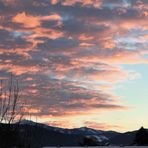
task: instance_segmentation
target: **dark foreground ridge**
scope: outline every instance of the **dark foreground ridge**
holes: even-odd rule
[[[0,148],[8,148],[12,147],[25,148],[40,148],[46,146],[96,146],[121,145],[127,145],[125,146],[134,145],[148,145],[148,134],[147,130],[142,127],[142,128],[137,131],[128,132],[124,133],[121,133],[113,131],[106,131],[96,130],[89,128],[85,127],[72,129],[66,129],[48,126],[44,124],[36,123],[31,121],[25,120],[24,120],[19,123],[13,124],[0,124]]]

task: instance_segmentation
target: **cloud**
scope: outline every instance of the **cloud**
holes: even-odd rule
[[[105,123],[100,123],[87,121],[83,123],[85,124],[84,125],[90,128],[96,129],[99,130],[114,130],[112,129],[116,130],[114,129],[119,130],[120,129],[121,131],[122,127],[121,126],[115,125],[109,125]]]
[[[18,13],[14,18],[13,16],[12,22],[18,23],[22,24],[25,28],[33,28],[41,26],[41,22],[44,21],[48,20],[49,21],[56,21],[61,20],[61,17],[59,15],[55,14],[54,14],[47,16],[41,16],[43,17],[39,16],[35,17],[35,16],[28,15],[24,12],[22,13]]]
[[[118,2],[114,0],[106,1],[102,0],[74,0],[70,1],[64,0],[54,0],[50,1],[34,0],[0,0],[0,78],[5,79],[12,73],[20,80],[20,86],[22,90],[22,99],[27,100],[31,114],[36,116],[52,118],[60,118],[73,116],[92,115],[95,113],[114,110],[127,110],[129,107],[123,103],[121,97],[116,95],[112,90],[115,90],[115,85],[127,81],[132,81],[140,77],[139,73],[135,71],[126,71],[121,65],[148,64],[147,39],[147,10],[148,6],[146,0],[125,1],[119,0]],[[95,127],[94,123],[85,123],[91,127]],[[107,128],[100,124],[100,127]]]
[[[32,42],[27,41],[22,37],[16,37],[18,38],[13,37],[13,33],[9,31],[2,29],[0,31],[1,36],[0,41],[0,48],[6,49],[10,49],[14,48],[12,49],[19,48],[24,48],[28,47],[31,43]]]
[[[86,1],[82,0],[70,0],[72,1],[64,0],[65,1],[61,0],[51,0],[51,4],[54,5],[58,4],[59,3],[60,3],[65,6],[73,6],[77,4],[79,4],[83,7],[92,7],[99,8],[101,6],[102,2],[99,0],[94,0],[96,1],[92,0],[84,0]]]
[[[37,48],[41,50],[47,50],[47,51],[49,50],[54,51],[69,50],[69,48],[73,48],[78,46],[78,45],[77,41],[70,39],[63,38],[59,38],[55,40],[50,39],[46,38],[38,38],[38,39],[43,41],[43,43],[39,43]],[[59,45],[62,45],[60,48]]]

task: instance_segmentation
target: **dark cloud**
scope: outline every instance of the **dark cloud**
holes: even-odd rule
[[[38,38],[39,40],[44,41],[43,43],[39,43],[38,46],[39,49],[42,50],[47,50],[56,51],[61,50],[59,51],[68,50],[71,48],[74,48],[78,46],[78,41],[72,40],[73,39],[59,38],[54,40],[46,38]],[[63,46],[60,46],[61,45]]]
[[[17,37],[15,38],[12,34],[12,33],[6,30],[1,29],[0,32],[1,36],[0,37],[0,48],[7,49],[23,48],[29,47],[28,46],[32,43],[27,41],[21,37]]]

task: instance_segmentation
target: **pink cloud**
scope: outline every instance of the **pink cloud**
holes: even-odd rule
[[[0,78],[6,78],[9,73],[13,73],[22,81],[21,85],[23,90],[22,97],[30,103],[27,107],[32,115],[36,115],[49,118],[58,117],[65,117],[87,115],[94,113],[103,113],[104,111],[121,110],[127,110],[129,105],[123,105],[122,97],[109,93],[115,88],[115,84],[133,80],[140,78],[140,73],[133,71],[127,71],[122,68],[122,64],[148,64],[147,53],[147,36],[145,32],[148,29],[147,24],[147,5],[141,1],[134,2],[130,5],[121,5],[121,3],[116,3],[97,0],[74,0],[68,1],[52,0],[51,3],[46,1],[39,1],[31,0],[26,2],[25,0],[20,1],[16,0],[1,0],[6,8],[1,12],[0,23],[0,33],[2,34],[0,38],[0,68],[1,74]],[[108,125],[91,123],[87,122],[87,126],[106,129],[112,127]],[[130,46],[127,42],[132,34],[136,34],[136,39]],[[122,38],[123,40],[120,44],[119,41]],[[50,123],[53,125],[57,125],[57,123]],[[114,7],[111,10],[109,6]],[[121,48],[121,43],[124,44]],[[58,126],[65,126],[61,124]]]

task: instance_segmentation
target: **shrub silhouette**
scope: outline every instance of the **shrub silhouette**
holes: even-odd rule
[[[83,142],[79,145],[82,146],[100,146],[101,145],[99,141],[98,141],[96,137],[92,136],[86,136],[85,138],[84,136]]]

